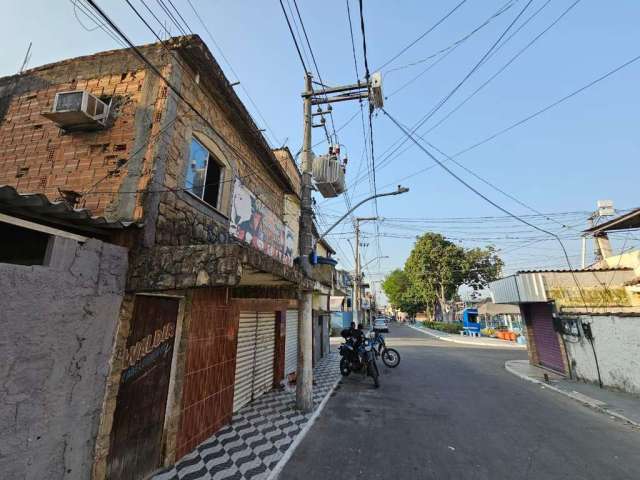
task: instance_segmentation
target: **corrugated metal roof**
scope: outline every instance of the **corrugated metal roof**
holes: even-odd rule
[[[618,230],[636,229],[640,228],[640,207],[608,221],[585,230],[584,233],[589,233],[596,236],[601,233]]]
[[[617,268],[609,267],[604,267],[602,268],[598,268],[576,269],[572,270],[566,269],[543,269],[521,270],[515,273],[517,274],[526,273],[568,273],[572,272],[576,273],[581,272],[594,272],[617,271],[625,271],[632,270],[631,268],[623,267],[615,267]]]
[[[80,209],[71,207],[66,201],[51,201],[42,193],[19,193],[14,187],[6,185],[0,185],[0,210],[8,214],[14,214],[28,218],[48,221],[55,223],[71,224],[79,228],[86,227],[103,230],[125,229],[135,223],[133,222],[110,221],[103,217],[97,216],[92,216],[88,209]]]

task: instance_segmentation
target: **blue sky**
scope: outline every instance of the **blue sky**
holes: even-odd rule
[[[619,209],[640,206],[637,193],[638,173],[640,97],[638,91],[639,61],[584,92],[515,129],[457,158],[461,163],[540,212],[582,212],[594,209],[597,199],[611,199]],[[640,53],[640,2],[629,0],[613,2],[581,0],[566,16],[473,98],[425,138],[444,151],[453,154],[549,104]],[[413,147],[376,171],[378,190],[389,190],[399,182],[411,188],[409,194],[379,200],[379,215],[388,219],[379,224],[381,252],[391,258],[370,263],[370,278],[380,278],[381,273],[403,265],[413,243],[412,236],[427,229],[439,231],[468,247],[493,244],[502,251],[509,272],[522,268],[563,266],[560,247],[537,232],[506,219],[481,218],[505,216],[437,168],[413,175],[433,162]],[[286,143],[294,152],[300,148],[302,69],[277,0],[256,1],[192,0],[235,72],[269,124],[272,145]],[[508,0],[468,0],[450,17],[383,70],[387,110],[405,125],[412,125],[458,84],[528,2],[519,0],[410,85],[391,94],[429,65],[429,61],[408,67],[459,40],[499,10]],[[21,2],[3,1],[1,76],[17,72],[29,42],[34,42],[30,67],[119,46],[87,18],[68,1],[29,0]],[[368,61],[372,71],[385,63],[458,4],[460,0],[388,2],[365,0]],[[297,0],[324,82],[334,85],[353,82],[356,78],[344,0],[317,2]],[[514,28],[542,7],[538,14],[470,77],[424,127],[435,124],[572,4],[571,0],[533,0]],[[361,161],[364,145],[360,115],[338,133],[350,159],[347,184],[368,169]],[[530,221],[561,233],[576,264],[580,247],[577,230],[587,225],[584,213],[555,216],[553,221],[532,217]],[[151,43],[153,37],[122,1],[98,1],[135,43]],[[403,134],[380,113],[373,120],[376,161],[383,165],[384,151]],[[533,213],[453,165],[456,172],[496,201],[520,215]],[[193,30],[201,35],[221,62],[231,80],[237,80],[184,0],[173,0]],[[344,267],[353,267],[348,222],[332,238]],[[329,200],[317,199],[322,225],[346,210],[344,198]],[[364,70],[357,1],[350,2],[360,76]],[[356,103],[344,103],[334,106],[335,124],[340,126],[360,110]],[[349,192],[354,201],[370,192],[367,176]],[[640,236],[618,236],[615,246],[628,248],[640,243]],[[365,263],[377,255],[375,237],[366,238]],[[266,126],[252,105],[248,105],[259,125]],[[371,204],[358,211],[358,215],[372,215]],[[148,4],[160,15],[158,3],[148,0]],[[314,130],[314,141],[322,140],[322,131]],[[314,150],[320,155],[327,146],[321,145]],[[367,233],[374,233],[373,225],[362,228]],[[573,229],[564,228],[555,222],[574,225]],[[130,1],[144,12],[139,0]],[[247,101],[244,90],[237,91]]]

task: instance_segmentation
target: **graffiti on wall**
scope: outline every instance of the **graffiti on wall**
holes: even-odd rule
[[[230,226],[230,232],[232,236],[287,265],[292,265],[297,249],[297,239],[292,230],[272,211],[266,206],[264,202],[243,185],[240,179],[235,180]]]

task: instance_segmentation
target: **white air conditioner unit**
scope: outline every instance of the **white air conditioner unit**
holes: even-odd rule
[[[104,128],[109,114],[109,106],[95,96],[85,91],[79,90],[56,93],[52,111],[41,114],[51,120],[65,130],[91,130]]]

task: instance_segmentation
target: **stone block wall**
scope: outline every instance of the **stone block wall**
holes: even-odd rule
[[[122,300],[127,266],[127,251],[123,248],[93,240],[78,245],[74,240],[56,239],[51,266],[27,266],[0,264],[0,322],[3,332],[0,342],[0,428],[0,470],[2,478],[90,479],[95,443],[112,355],[120,305]],[[75,249],[63,248],[65,243],[75,244]]]
[[[163,192],[159,199],[156,239],[157,245],[178,245],[204,243],[228,243],[233,242],[228,233],[234,183],[234,177],[238,177],[242,183],[267,205],[281,219],[284,215],[284,186],[276,180],[274,168],[265,166],[265,153],[253,147],[249,138],[256,133],[248,131],[248,127],[240,127],[230,105],[226,104],[219,93],[211,90],[182,59],[177,58],[172,67],[174,71],[173,80],[191,104],[215,127],[215,132],[183,102],[169,103],[167,113],[175,122],[167,143],[162,183],[169,191]],[[221,184],[222,192],[222,203],[218,208],[214,208],[185,191],[185,177],[188,164],[190,143],[196,137],[224,166],[224,179]]]

